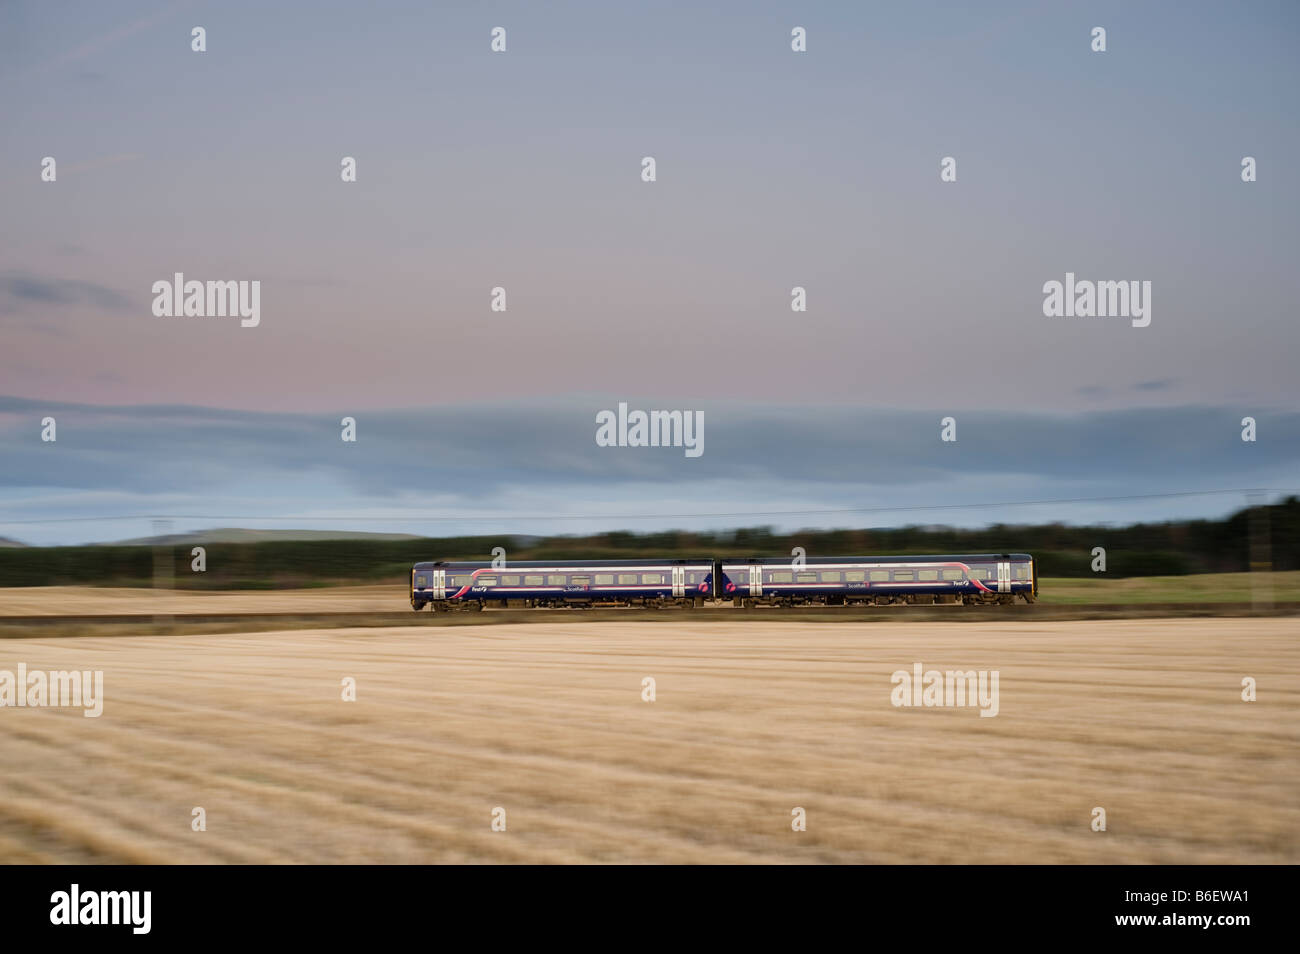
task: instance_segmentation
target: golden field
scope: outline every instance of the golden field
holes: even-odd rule
[[[133,587],[0,587],[0,615],[28,616],[125,615],[152,614],[313,613],[410,611],[408,590],[400,583],[391,584],[274,590],[180,590]]]
[[[501,624],[470,627],[306,630],[250,634],[27,638],[0,640],[0,669],[102,669],[104,714],[86,719],[79,709],[0,708],[0,858],[13,862],[397,862],[829,862],[1296,863],[1300,854],[1300,619],[1277,618],[936,624],[924,622],[814,625],[759,620]],[[975,708],[894,708],[889,675],[916,662],[927,669],[999,670],[999,715],[982,719]],[[1240,700],[1242,676],[1258,680],[1258,702]],[[1106,808],[1108,831],[1090,830],[1095,806]],[[807,831],[790,830],[794,807],[806,809]],[[357,682],[356,702],[340,699],[344,676]],[[205,808],[207,831],[190,830],[194,807]],[[495,807],[506,809],[506,832],[490,830]],[[656,679],[656,701],[642,701],[642,678]]]

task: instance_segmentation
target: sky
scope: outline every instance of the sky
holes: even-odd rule
[[[1259,487],[1296,490],[1300,189],[1284,162],[1298,153],[1299,7],[1292,3],[366,3],[6,3],[0,8],[0,535],[45,545],[142,536],[150,515],[177,515],[176,529],[232,524],[421,532],[582,532],[611,527],[840,526],[1017,521],[1111,522],[1222,514],[1245,502],[1235,493],[1153,499],[1147,495]],[[595,415],[618,405],[704,412],[706,450],[596,446]],[[1077,278],[1151,282],[1151,321],[1045,317],[1043,284]],[[154,315],[154,282],[187,279],[260,281],[261,322]],[[956,158],[957,181],[940,181],[941,158]],[[943,417],[957,419],[957,442],[940,441]],[[1258,181],[1242,182],[1242,157],[1255,157]],[[1240,440],[1244,416],[1258,420],[1258,440]],[[807,52],[791,51],[793,27],[807,29]],[[357,420],[356,442],[339,440],[344,416]],[[356,158],[357,181],[341,181],[342,157]],[[806,288],[807,311],[791,311],[793,287]],[[1093,27],[1106,28],[1107,51],[1091,50]],[[1138,497],[1025,507],[1026,501]],[[44,157],[57,160],[57,181],[41,181]],[[44,417],[56,417],[57,440],[41,441]],[[191,50],[193,27],[206,29],[206,52]],[[495,26],[506,28],[506,52],[490,49]],[[644,156],[656,158],[656,181],[641,180]],[[490,310],[494,287],[506,289],[506,311]]]

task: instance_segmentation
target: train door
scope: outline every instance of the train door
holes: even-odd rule
[[[673,598],[685,597],[685,580],[686,572],[684,567],[680,566],[673,566],[671,575],[672,591]]]
[[[763,584],[762,577],[762,566],[759,564],[751,564],[749,568],[749,584],[751,597],[761,597]]]
[[[997,564],[998,593],[1007,593],[1011,592],[1011,565],[1009,561],[999,561]]]
[[[436,600],[442,600],[446,599],[445,587],[446,585],[446,573],[445,569],[435,569],[433,572],[432,598]]]

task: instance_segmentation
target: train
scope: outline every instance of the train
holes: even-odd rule
[[[482,610],[485,606],[518,607],[670,606],[695,607],[728,602],[737,609],[767,606],[927,603],[1033,603],[1039,595],[1035,557],[1026,553],[961,555],[723,559],[719,558],[557,561],[463,562],[434,561],[413,564],[410,580],[410,602],[414,611]]]

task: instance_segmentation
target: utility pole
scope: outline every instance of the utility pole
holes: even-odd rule
[[[170,612],[162,612],[163,608],[170,609],[164,604],[170,599],[169,595],[174,587],[174,559],[170,541],[155,539],[153,550],[153,584],[155,592],[155,611],[154,620],[155,626],[163,627],[169,633],[175,620]],[[170,534],[172,526],[171,519],[155,518],[152,522],[154,538],[161,538]]]
[[[1248,494],[1249,548],[1249,562],[1251,577],[1252,607],[1255,612],[1267,611],[1272,609],[1272,594],[1271,531],[1267,493],[1257,491]]]

